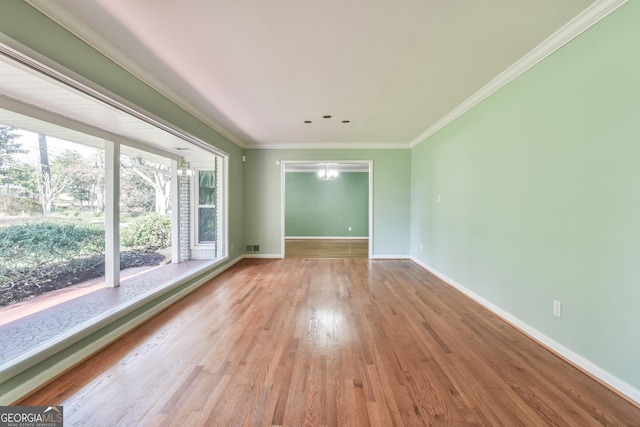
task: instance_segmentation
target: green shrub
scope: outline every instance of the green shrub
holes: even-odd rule
[[[122,228],[121,233],[121,245],[143,251],[152,251],[169,247],[171,243],[171,222],[169,216],[154,214],[150,214],[145,216],[133,219],[127,226]]]
[[[41,215],[43,212],[41,204],[39,202],[29,198],[21,197],[13,197],[5,195],[0,195],[0,212],[10,215]]]
[[[103,253],[105,244],[103,227],[95,225],[45,222],[38,223],[24,224],[0,228],[0,257],[3,261],[0,265],[0,287],[6,287],[26,278],[31,278],[36,282],[58,269],[63,268],[71,271],[87,268],[89,263],[95,263],[95,255]]]

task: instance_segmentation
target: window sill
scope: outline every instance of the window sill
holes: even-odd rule
[[[7,361],[0,365],[0,385],[53,356],[58,354],[91,335],[113,324],[143,307],[156,301],[160,301],[162,297],[179,288],[186,285],[195,285],[202,280],[207,281],[216,275],[230,267],[243,257],[239,257],[229,262],[229,257],[223,257],[201,266],[155,288],[106,311],[75,327],[66,331],[55,337]],[[109,342],[118,337],[112,337],[107,343],[103,343],[101,347]],[[100,348],[91,349],[91,354]],[[148,311],[153,311],[154,307],[150,307]]]

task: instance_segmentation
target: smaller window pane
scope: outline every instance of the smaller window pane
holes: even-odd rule
[[[201,207],[198,209],[199,225],[199,243],[214,243],[217,239],[216,232],[216,228],[217,223],[216,218],[216,209],[212,207]]]
[[[199,205],[215,205],[216,197],[216,175],[215,171],[199,171]]]

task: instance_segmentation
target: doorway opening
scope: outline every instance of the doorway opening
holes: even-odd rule
[[[372,204],[373,200],[372,161],[282,161],[281,166],[281,192],[282,196],[281,225],[282,238],[281,249],[281,257],[316,258],[372,258],[373,236]]]

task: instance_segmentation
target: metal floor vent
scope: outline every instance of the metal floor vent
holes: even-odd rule
[[[259,252],[260,250],[260,246],[258,245],[246,245],[245,250],[247,252]]]

